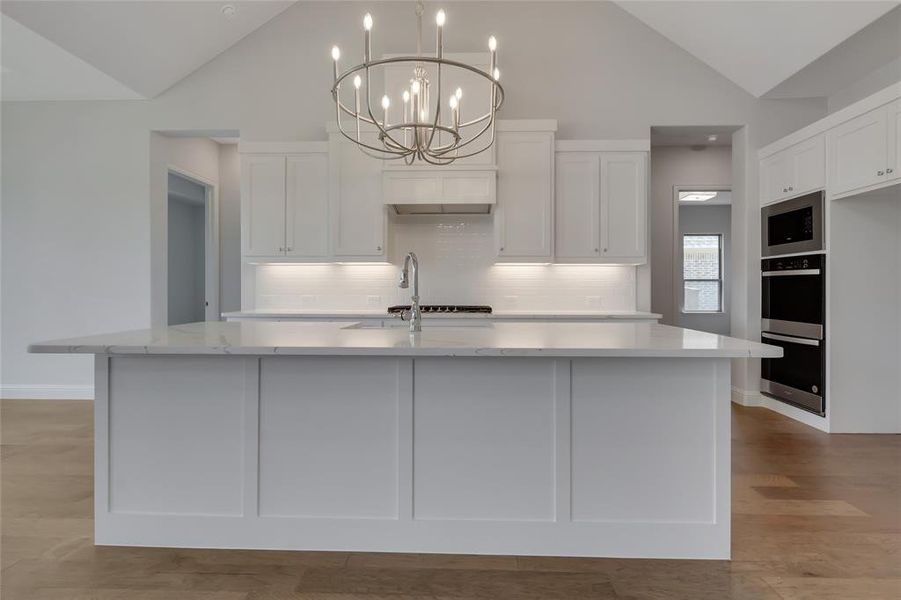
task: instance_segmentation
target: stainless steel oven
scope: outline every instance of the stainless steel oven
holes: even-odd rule
[[[824,250],[824,225],[823,220],[824,192],[819,191],[796,198],[766,206],[761,209],[762,256],[766,257],[789,254],[815,252]]]
[[[820,415],[825,415],[825,297],[826,257],[822,253],[781,258],[762,259],[761,337],[763,342],[783,347],[784,355],[778,359],[763,359],[761,367],[761,390],[768,395]]]

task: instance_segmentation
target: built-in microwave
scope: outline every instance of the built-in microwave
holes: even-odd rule
[[[787,254],[816,252],[824,250],[824,225],[823,221],[824,193],[820,191],[763,207],[761,214],[762,246],[762,256],[767,257]]]

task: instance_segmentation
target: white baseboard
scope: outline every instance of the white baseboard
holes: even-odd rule
[[[733,402],[742,406],[747,406],[752,407],[761,405],[761,395],[758,391],[744,390],[733,386],[731,389],[731,398]]]
[[[732,386],[732,401],[737,404],[748,407],[763,407],[824,432],[829,432],[829,424],[827,419],[771,398],[757,391],[743,390]]]
[[[33,385],[27,384],[0,385],[0,398],[7,399],[54,399],[92,400],[94,396],[94,385]]]

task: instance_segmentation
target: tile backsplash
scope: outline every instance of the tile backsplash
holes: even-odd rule
[[[329,310],[380,309],[392,304],[408,304],[410,291],[397,288],[400,268],[405,253],[412,250],[418,255],[420,266],[420,294],[422,303],[473,304],[488,304],[499,310],[556,310],[565,311],[596,310],[636,310],[636,268],[631,266],[582,265],[496,264],[493,224],[491,217],[471,216],[435,216],[398,219],[391,227],[392,238],[390,263],[370,264],[257,264],[252,266],[253,293],[243,309],[312,309]]]

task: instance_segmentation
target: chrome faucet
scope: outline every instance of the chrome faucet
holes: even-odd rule
[[[401,318],[410,320],[410,333],[421,332],[421,328],[422,314],[419,303],[418,261],[415,253],[409,252],[405,257],[399,287],[406,290],[410,285],[410,272],[412,268],[413,289],[411,297],[411,309],[402,313]]]

